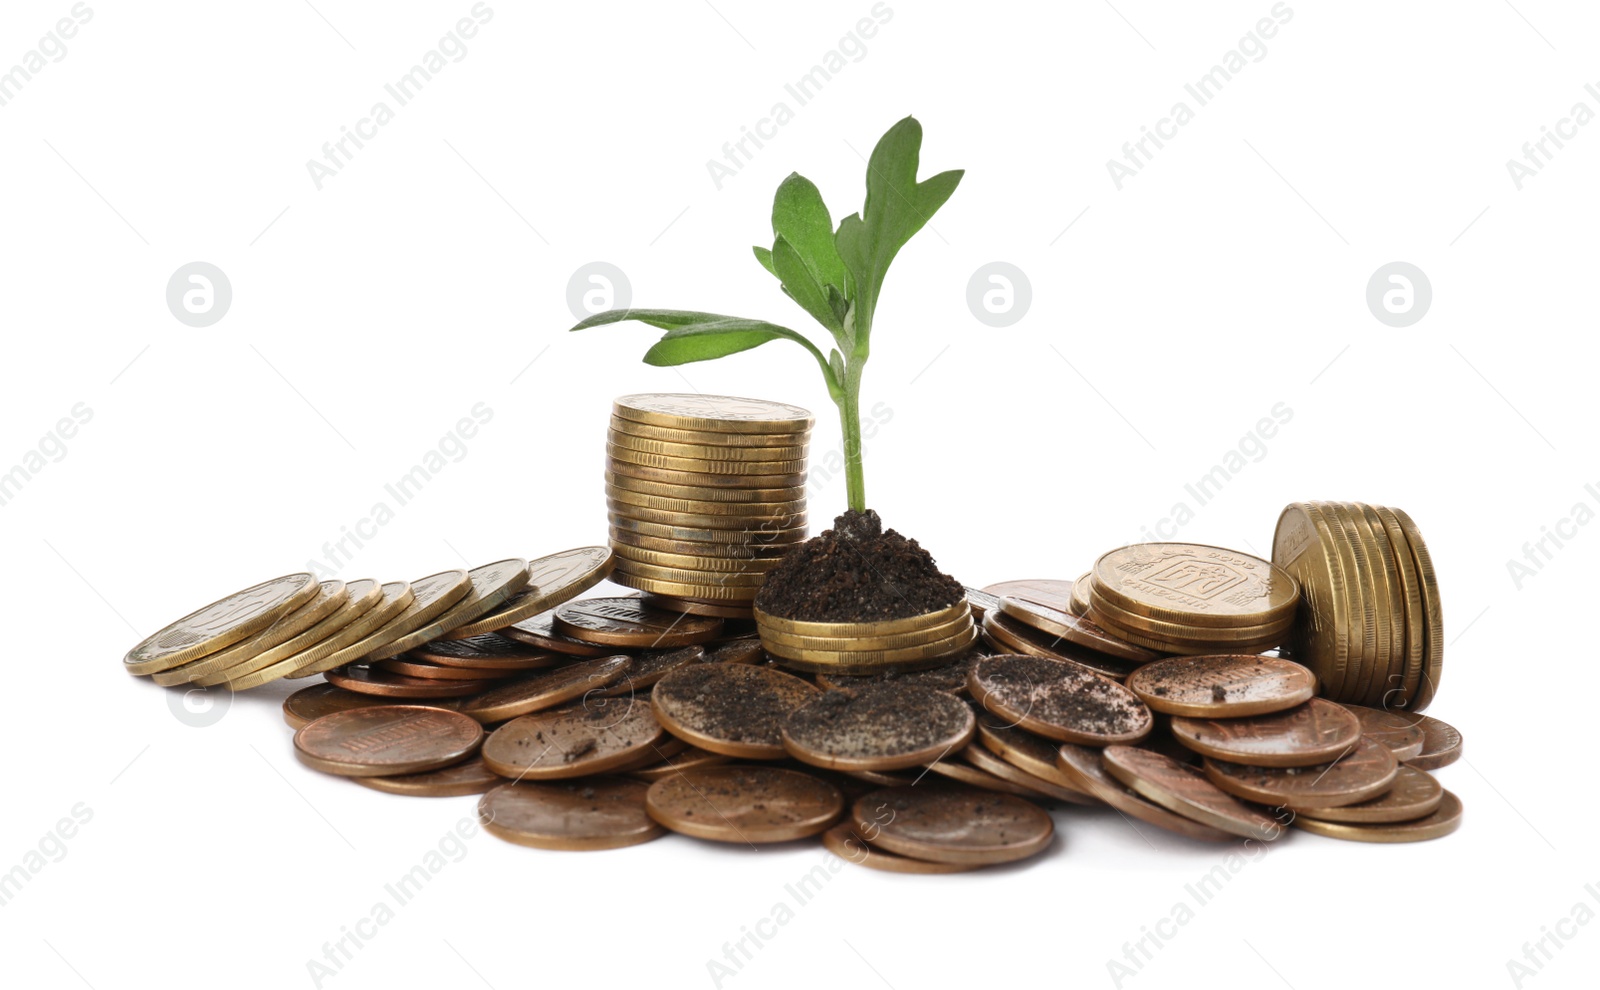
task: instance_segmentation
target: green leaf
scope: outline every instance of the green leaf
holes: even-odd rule
[[[798,173],[791,173],[780,185],[775,194],[772,210],[772,226],[775,237],[789,242],[826,298],[826,287],[832,285],[845,294],[848,288],[848,273],[834,241],[831,216],[816,186]]]
[[[854,281],[856,349],[864,352],[883,279],[898,250],[916,234],[953,193],[964,173],[959,170],[943,172],[920,183],[916,181],[922,135],[921,124],[909,116],[896,123],[879,141],[870,156],[866,180],[867,194],[861,213],[844,218],[835,237],[838,251]]]
[[[775,272],[779,277],[786,292],[815,319],[837,337],[843,330],[842,321],[836,313],[825,290],[814,278],[795,248],[780,235],[774,242],[772,257]]]
[[[831,395],[840,387],[827,360],[809,339],[796,331],[764,321],[695,311],[648,309],[623,309],[608,311],[589,317],[573,327],[573,331],[626,321],[642,322],[668,331],[645,355],[644,362],[659,366],[669,366],[714,359],[753,348],[773,340],[789,340],[802,346],[812,355],[821,369]]]
[[[776,276],[778,274],[773,262],[772,253],[770,249],[757,245],[752,248],[757,259],[768,272]]]

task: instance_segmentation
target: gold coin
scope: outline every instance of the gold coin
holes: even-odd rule
[[[1277,646],[1292,634],[1292,627],[1261,639],[1237,641],[1187,640],[1138,632],[1121,626],[1112,618],[1092,606],[1086,620],[1094,625],[1109,637],[1163,656],[1172,655],[1198,656],[1221,652],[1240,653],[1260,652]]]
[[[789,547],[805,541],[808,529],[803,523],[794,527],[785,527],[771,523],[749,524],[740,527],[699,529],[682,522],[674,524],[640,520],[613,511],[608,517],[613,541],[622,542],[617,538],[625,532],[677,541],[696,543],[717,543],[744,546],[780,546]]]
[[[737,462],[752,461],[803,461],[806,455],[807,445],[803,442],[798,444],[763,447],[675,442],[635,436],[614,430],[608,434],[607,441],[613,446],[643,453],[688,460]]]
[[[329,638],[375,608],[384,599],[380,584],[370,579],[360,579],[345,585],[344,602],[333,612],[291,638],[268,649],[247,660],[193,680],[199,686],[229,685],[232,691],[243,690],[233,685],[247,676],[280,663]]]
[[[267,628],[230,646],[179,666],[156,672],[152,677],[155,683],[164,686],[174,686],[191,682],[242,663],[297,636],[338,611],[349,596],[344,582],[335,580],[321,583],[315,597],[297,609],[281,617]]]
[[[172,668],[222,649],[265,629],[310,601],[318,593],[319,583],[311,574],[302,572],[283,576],[245,588],[170,623],[130,649],[123,660],[127,672],[137,676]]]
[[[1349,753],[1332,762],[1308,768],[1262,768],[1207,759],[1204,764],[1206,776],[1220,788],[1238,797],[1275,807],[1340,807],[1369,800],[1389,790],[1398,774],[1399,765],[1390,750],[1373,740],[1364,737]]]
[[[494,731],[483,744],[483,757],[487,767],[501,776],[517,780],[545,780],[571,778],[609,772],[636,761],[641,756],[651,756],[665,733],[654,717],[647,699],[589,699],[569,708],[541,711],[515,718]]]
[[[1420,711],[1427,707],[1437,690],[1442,675],[1444,634],[1439,587],[1429,551],[1419,529],[1409,515],[1399,509],[1391,509],[1406,535],[1412,557],[1420,579],[1420,589],[1426,622],[1426,663],[1421,675],[1415,701],[1409,706],[1412,711]]]
[[[505,783],[505,779],[490,771],[484,763],[480,754],[445,768],[418,773],[389,776],[353,777],[354,782],[373,790],[405,796],[434,797],[462,796],[484,793]]]
[[[360,640],[310,666],[296,671],[291,676],[306,676],[314,672],[313,667],[324,672],[340,665],[383,652],[385,648],[427,625],[469,594],[472,584],[465,570],[452,569],[424,577],[410,584],[413,600],[398,616]]]
[[[506,783],[484,795],[479,804],[479,815],[485,830],[512,843],[548,850],[585,851],[620,848],[645,843],[666,834],[646,813],[644,797],[649,788],[642,782],[610,776],[571,781],[555,781],[536,783]]]
[[[1393,843],[1429,840],[1451,834],[1460,827],[1463,811],[1461,801],[1452,793],[1444,790],[1439,809],[1429,815],[1413,821],[1381,825],[1344,824],[1313,819],[1303,815],[1297,816],[1294,823],[1306,831],[1332,838],[1354,841],[1381,843]]]
[[[1256,655],[1217,655],[1168,658],[1142,667],[1129,676],[1125,686],[1152,709],[1167,714],[1203,718],[1237,718],[1287,710],[1303,703],[1315,695],[1316,681],[1309,669],[1286,659]]]
[[[1362,574],[1368,565],[1350,530],[1345,528],[1343,522],[1318,503],[1309,503],[1309,511],[1328,528],[1345,572],[1345,588],[1351,625],[1350,641],[1351,647],[1350,662],[1346,668],[1344,682],[1336,694],[1326,695],[1336,700],[1353,700],[1376,652],[1376,635],[1375,612],[1370,577]]]
[[[605,597],[579,600],[563,606],[555,613],[554,628],[560,634],[591,643],[627,648],[662,649],[700,644],[716,638],[725,624],[719,619],[669,612],[652,608],[640,598]]]
[[[1320,502],[1313,503],[1335,527],[1344,529],[1344,542],[1340,547],[1355,556],[1357,580],[1352,586],[1360,590],[1353,609],[1363,617],[1363,648],[1360,665],[1356,669],[1352,684],[1348,681],[1339,699],[1359,703],[1365,700],[1376,668],[1387,670],[1389,631],[1388,617],[1380,611],[1381,566],[1371,553],[1362,533],[1353,519],[1338,503]]]
[[[1293,619],[1300,591],[1293,576],[1270,562],[1241,552],[1207,545],[1180,543],[1149,543],[1124,546],[1100,556],[1092,570],[1092,590],[1125,611],[1184,626],[1268,626]]]
[[[970,865],[986,865],[1017,861],[1040,853],[1049,847],[1055,833],[1051,816],[1034,804],[1018,797],[954,785],[920,785],[916,787],[880,789],[857,799],[852,808],[851,823],[860,835],[888,851],[922,860]]]
[[[1226,842],[1237,841],[1235,836],[1170,811],[1131,791],[1105,769],[1102,749],[1067,743],[1058,748],[1057,765],[1076,784],[1123,815],[1183,836],[1201,841]]]
[[[670,830],[702,839],[743,844],[783,842],[818,834],[834,824],[844,812],[844,798],[835,785],[805,772],[770,766],[724,765],[703,767],[676,774],[651,784],[645,799],[649,817]]]
[[[1248,805],[1217,787],[1200,770],[1153,751],[1122,745],[1112,745],[1103,750],[1102,759],[1109,773],[1138,794],[1176,813],[1237,836],[1269,841],[1279,838],[1285,830],[1277,820],[1263,811]]]
[[[782,532],[806,527],[809,519],[803,509],[777,511],[771,514],[749,515],[725,512],[705,514],[631,504],[617,501],[608,497],[606,504],[613,526],[619,517],[629,520],[670,526],[679,531],[694,529],[729,530],[743,533]]]
[[[636,437],[679,443],[709,445],[752,447],[778,447],[803,445],[809,441],[809,430],[783,433],[735,433],[726,431],[699,430],[654,426],[613,415],[609,422],[609,429],[615,433],[623,433]]]
[[[854,864],[881,871],[905,874],[944,874],[964,872],[976,869],[976,865],[953,863],[941,863],[915,859],[873,847],[862,839],[850,823],[846,822],[835,826],[822,833],[823,846],[838,857]]]
[[[971,616],[957,615],[947,622],[927,629],[881,636],[859,636],[827,637],[792,634],[766,628],[762,633],[763,641],[796,649],[839,652],[878,651],[923,646],[963,633],[971,627]]]
[[[782,718],[812,698],[818,690],[808,682],[770,667],[723,663],[699,663],[675,670],[657,682],[652,693],[652,706],[657,719],[670,733],[701,749],[741,759],[783,759],[787,754],[782,739]]]
[[[1341,807],[1326,808],[1296,807],[1292,809],[1297,816],[1305,816],[1324,822],[1363,824],[1389,824],[1412,821],[1428,816],[1438,809],[1446,792],[1431,774],[1413,767],[1402,765],[1390,789],[1378,797],[1362,802]]]
[[[643,481],[693,487],[726,489],[763,490],[790,488],[803,488],[806,482],[805,471],[775,475],[712,474],[694,470],[668,469],[613,460],[604,465],[607,474]]]
[[[702,584],[719,587],[745,587],[757,590],[764,581],[767,572],[758,570],[744,571],[719,571],[659,566],[619,556],[615,573],[620,578],[642,577],[659,581],[684,584]],[[626,583],[620,579],[617,583]]]
[[[388,706],[394,704],[390,700],[348,691],[326,683],[319,683],[295,692],[283,701],[282,710],[285,721],[291,728],[298,729],[322,716],[355,708]]]
[[[629,421],[675,429],[735,433],[767,433],[790,434],[808,431],[815,421],[811,413],[801,407],[765,400],[716,395],[655,393],[627,395],[614,399],[613,416]]]
[[[587,546],[541,557],[528,563],[528,583],[500,608],[480,618],[462,624],[444,633],[444,639],[466,639],[503,628],[557,607],[603,580],[612,570],[612,554],[607,547]]]
[[[1344,510],[1355,522],[1368,547],[1368,557],[1377,563],[1374,579],[1378,595],[1378,615],[1381,631],[1386,621],[1386,636],[1380,639],[1380,658],[1366,686],[1363,696],[1367,704],[1382,705],[1393,687],[1403,686],[1406,643],[1405,601],[1396,555],[1383,522],[1372,507],[1359,503],[1342,503]]]
[[[1284,639],[1293,621],[1281,621],[1269,626],[1244,626],[1227,628],[1184,625],[1146,618],[1121,609],[1105,599],[1097,597],[1091,589],[1088,615],[1103,625],[1108,621],[1118,629],[1131,631],[1150,638],[1168,640],[1181,645],[1222,645],[1238,642],[1251,642],[1272,638]]]
[[[1089,598],[1092,586],[1092,572],[1087,572],[1074,581],[1072,594],[1067,610],[1081,617],[1087,614],[1090,602]]]
[[[650,551],[704,559],[709,558],[743,560],[776,560],[791,549],[793,544],[746,543],[742,542],[719,543],[697,542],[643,535],[611,527],[610,538],[613,551],[620,545]],[[804,538],[800,535],[795,542]]]
[[[828,622],[797,620],[775,616],[757,609],[755,618],[762,628],[793,635],[827,638],[886,635],[925,630],[943,625],[964,615],[970,615],[970,608],[964,598],[947,607],[910,617],[878,621]]]
[[[414,594],[408,582],[388,582],[380,586],[383,597],[379,603],[333,634],[293,655],[270,666],[238,678],[229,687],[236,692],[281,678],[301,678],[323,672],[357,657],[343,652],[404,613],[414,603]]]
[[[1045,605],[1002,597],[999,612],[992,617],[1005,633],[1018,624],[1028,626],[1027,630],[1017,629],[1019,636],[1035,631],[1054,638],[1051,649],[1064,642],[1081,649],[1105,655],[1124,662],[1140,663],[1155,659],[1161,654],[1134,644],[1097,623],[1094,616],[1082,617]],[[1125,671],[1126,664],[1118,664]]]
[[[1055,740],[1089,745],[1134,742],[1147,736],[1155,723],[1149,709],[1134,694],[1116,682],[1069,663],[1034,656],[1002,655],[980,659],[969,674],[969,692],[984,708],[1010,723]]]
[[[556,707],[607,687],[623,675],[631,664],[631,657],[618,655],[575,663],[495,686],[456,704],[455,709],[483,723],[492,723],[520,717],[533,712]]]
[[[803,515],[807,509],[804,497],[794,500],[774,502],[732,502],[719,500],[707,501],[640,493],[608,486],[606,493],[609,502],[640,507],[662,512],[763,519]]]
[[[1402,615],[1405,625],[1405,648],[1398,679],[1392,669],[1380,706],[1387,709],[1409,709],[1416,697],[1426,659],[1426,622],[1422,602],[1421,581],[1403,529],[1392,510],[1381,506],[1373,506],[1390,544],[1403,599]]]
[[[725,502],[735,504],[767,502],[791,502],[804,499],[807,493],[803,486],[767,489],[739,487],[733,488],[704,487],[647,481],[616,474],[608,471],[603,477],[609,491],[623,491],[704,502]]]
[[[798,648],[779,643],[763,641],[764,649],[787,664],[803,670],[824,670],[842,673],[872,673],[896,664],[919,664],[926,665],[955,656],[968,650],[978,638],[978,632],[968,619],[961,630],[950,636],[921,645],[897,649],[875,650],[827,650]]]
[[[752,608],[746,605],[702,601],[651,594],[644,600],[652,606],[665,610],[712,617],[738,619],[752,619]],[[755,642],[755,648],[759,649],[759,642]]]
[[[784,748],[799,761],[832,770],[900,770],[918,766],[968,745],[975,730],[973,711],[960,699],[947,693],[912,685],[884,684],[819,694],[786,715],[780,728]]]
[[[1294,657],[1316,673],[1325,697],[1337,697],[1343,682],[1353,647],[1344,572],[1327,527],[1304,503],[1293,503],[1283,510],[1275,528],[1272,556],[1274,563],[1295,576],[1300,584],[1302,600],[1288,643]]]
[[[529,564],[524,558],[510,558],[474,568],[467,573],[472,586],[468,594],[430,622],[370,653],[371,658],[381,659],[396,656],[495,611],[529,582]]]
[[[662,455],[618,446],[608,441],[605,449],[608,460],[614,465],[620,463],[656,468],[662,470],[743,477],[752,476],[772,477],[801,474],[807,470],[805,458],[763,461],[726,461]]]
[[[622,572],[614,576],[615,583],[647,592],[654,596],[693,598],[747,604],[753,601],[759,586],[714,585],[705,583],[690,583],[667,581]]]
[[[1250,765],[1284,767],[1317,765],[1335,759],[1356,745],[1362,734],[1362,723],[1345,707],[1321,698],[1312,698],[1303,704],[1283,711],[1243,718],[1201,718],[1174,716],[1170,723],[1171,732],[1178,742],[1196,753],[1217,759]]]
[[[483,739],[483,730],[476,722],[456,713],[437,708],[408,706],[380,706],[346,710],[321,717],[298,730],[294,737],[295,754],[302,763],[322,772],[346,776],[377,776],[418,773],[442,768],[465,760],[477,751]]]

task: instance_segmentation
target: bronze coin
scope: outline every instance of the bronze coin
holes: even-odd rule
[[[982,745],[975,743],[960,750],[960,758],[982,771],[1019,788],[1026,793],[1020,795],[1037,800],[1041,798],[1081,805],[1093,806],[1099,803],[1075,788],[1062,785],[1055,780],[1036,776],[999,757]]]
[[[511,671],[542,669],[568,662],[568,658],[560,654],[530,646],[493,632],[462,639],[439,639],[423,645],[412,651],[408,656],[435,665],[494,671],[504,670]]]
[[[765,662],[766,656],[758,638],[734,640],[706,647],[703,662],[710,663],[753,664]]]
[[[727,765],[704,767],[669,776],[650,785],[645,802],[650,817],[668,829],[702,839],[743,844],[782,842],[817,834],[832,826],[844,811],[843,797],[836,786],[811,774],[775,766]]]
[[[638,695],[645,704],[649,704],[649,691],[662,677],[676,669],[703,661],[707,652],[701,646],[690,646],[672,650],[651,650],[641,651],[632,655],[633,662],[621,679],[598,693],[602,696]]]
[[[873,789],[881,787],[913,786],[921,775],[900,771],[895,772],[885,771],[842,771],[838,776],[871,785]]]
[[[989,711],[1003,719],[1048,738],[1088,745],[1103,745],[1136,741],[1148,735],[1153,725],[1152,713],[1137,697],[1117,683],[1069,663],[1037,657],[1014,655],[999,655],[978,660],[969,676],[969,692]]]
[[[647,782],[653,782],[676,773],[701,767],[719,765],[729,762],[732,758],[693,747],[686,746],[681,752],[668,756],[663,760],[625,771],[628,775]]]
[[[481,669],[437,665],[414,658],[412,654],[407,654],[373,662],[369,665],[375,669],[399,675],[427,680],[462,681],[493,681],[516,676],[519,671]]]
[[[977,719],[977,743],[990,753],[1033,778],[1041,779],[1061,789],[1072,792],[1076,797],[1060,796],[1060,799],[1082,804],[1100,804],[1098,800],[1059,768],[1057,760],[1060,744],[1014,726],[994,723],[986,715]]]
[[[1036,800],[1046,797],[1041,791],[1003,778],[980,768],[959,754],[951,754],[947,757],[931,762],[925,767],[926,771],[951,782],[988,791]],[[930,779],[924,774],[922,780],[914,778],[908,781],[886,781],[883,786],[906,785],[916,785]]]
[[[1201,841],[1229,842],[1235,840],[1235,836],[1170,811],[1148,800],[1129,789],[1105,769],[1101,749],[1070,744],[1058,747],[1057,766],[1079,786],[1123,815],[1183,836]]]
[[[1315,694],[1315,678],[1309,670],[1292,661],[1257,655],[1217,655],[1169,658],[1144,666],[1129,676],[1126,686],[1154,710],[1168,714],[1206,718],[1237,718],[1289,709],[1310,699]]]
[[[1031,639],[1042,639],[1047,643],[1063,643],[1132,664],[1145,663],[1159,658],[1165,654],[1135,644],[1108,631],[1090,619],[1047,607],[1014,599],[1008,610],[1007,599],[1001,598],[999,610],[986,614],[985,623],[994,620],[1003,631],[1014,631],[1013,635],[1027,635]],[[1018,615],[1028,615],[1028,621],[1019,620]],[[1047,624],[1051,627],[1046,631],[1040,627]]]
[[[486,831],[512,843],[548,850],[583,851],[619,848],[643,843],[666,834],[645,812],[645,783],[625,778],[603,776],[580,780],[531,783],[505,783],[484,795],[479,804],[479,816]]]
[[[420,773],[378,777],[352,777],[355,782],[371,789],[398,795],[429,797],[461,796],[484,793],[505,782],[504,778],[489,770],[479,754],[459,763],[441,769]]]
[[[1355,745],[1362,734],[1361,722],[1345,707],[1321,698],[1313,698],[1299,706],[1279,712],[1243,718],[1213,719],[1176,716],[1171,719],[1171,732],[1178,741],[1193,751],[1213,758],[1256,766],[1279,767],[1307,766],[1332,761]]]
[[[1341,807],[1326,808],[1296,807],[1291,809],[1297,814],[1328,822],[1367,824],[1389,824],[1415,820],[1431,814],[1440,806],[1445,790],[1431,774],[1403,764],[1390,789],[1378,797],[1362,802]]]
[[[1380,795],[1390,788],[1398,773],[1399,764],[1388,747],[1364,736],[1348,754],[1330,763],[1298,768],[1264,768],[1207,759],[1204,766],[1207,777],[1219,787],[1238,797],[1275,807],[1340,807],[1365,801]]]
[[[320,683],[301,689],[288,696],[281,705],[285,721],[292,728],[298,729],[322,716],[351,709],[386,706],[393,703],[390,699],[349,691],[327,683]]]
[[[523,644],[564,655],[591,658],[610,656],[616,652],[614,648],[578,640],[560,634],[554,630],[554,611],[544,613],[497,630],[497,634]]]
[[[965,596],[970,608],[972,616],[975,621],[981,621],[984,615],[990,612],[997,611],[999,607],[999,597],[981,589],[970,587],[965,587]]]
[[[747,604],[702,601],[651,594],[646,596],[645,600],[648,605],[667,611],[678,612],[694,615],[728,619],[751,619],[753,612],[752,608]]]
[[[1091,671],[1120,681],[1138,667],[1137,663],[1112,657],[1106,654],[1076,647],[1059,638],[1043,634],[1001,611],[994,611],[985,615],[981,627],[986,638],[998,648],[1000,652],[1032,655],[1074,663]]]
[[[1276,819],[1259,808],[1246,804],[1215,786],[1201,770],[1152,751],[1120,745],[1105,748],[1102,758],[1108,772],[1133,791],[1173,812],[1233,835],[1269,841],[1279,838],[1285,830]]]
[[[1423,729],[1415,723],[1419,716],[1409,712],[1392,712],[1355,705],[1345,704],[1345,708],[1359,719],[1363,734],[1387,746],[1399,761],[1406,762],[1422,754],[1425,738]]]
[[[456,698],[476,694],[492,686],[495,682],[487,679],[465,680],[449,680],[427,679],[405,676],[366,664],[352,664],[324,674],[327,682],[351,691],[390,698],[431,699]]]
[[[456,713],[437,708],[412,706],[380,706],[335,712],[312,721],[295,733],[294,746],[297,758],[306,765],[323,772],[345,776],[380,776],[419,773],[446,767],[466,759],[477,751],[483,739],[483,729],[474,721]]]
[[[1051,816],[1031,802],[1018,797],[957,785],[925,783],[916,787],[882,789],[863,796],[854,803],[850,823],[859,835],[889,852],[921,860],[968,865],[986,865],[1018,861],[1045,851],[1055,836]]]
[[[845,690],[867,685],[884,684],[906,684],[926,687],[956,695],[967,695],[968,677],[972,667],[983,654],[976,651],[970,651],[952,661],[935,667],[906,671],[896,671],[859,675],[849,675],[820,671],[816,676],[819,686],[832,690]]]
[[[1066,611],[1072,596],[1075,584],[1072,580],[1052,579],[1018,579],[999,582],[985,586],[982,590],[998,599],[1013,597],[1025,599],[1059,611]],[[997,608],[1002,606],[997,602]]]
[[[1347,824],[1315,819],[1302,815],[1295,818],[1295,825],[1309,832],[1343,840],[1379,843],[1394,843],[1430,840],[1450,834],[1459,829],[1463,815],[1463,807],[1458,797],[1451,792],[1444,790],[1438,810],[1424,817],[1411,821],[1389,824]]]
[[[587,642],[628,648],[661,649],[694,645],[715,639],[722,629],[723,621],[713,617],[695,616],[650,607],[643,599],[612,597],[587,599],[571,602],[556,611],[554,622],[555,631],[559,634]]]
[[[541,711],[515,718],[494,731],[483,744],[484,763],[496,774],[513,779],[558,779],[606,773],[652,755],[652,749],[664,733],[644,699],[588,699],[581,704],[562,709]]]
[[[1436,718],[1413,712],[1409,716],[1424,733],[1424,741],[1421,754],[1405,762],[1410,766],[1424,770],[1435,770],[1453,763],[1461,757],[1463,748],[1463,737],[1455,727]]]
[[[836,856],[854,864],[881,871],[908,874],[943,874],[963,872],[975,869],[974,865],[951,863],[940,863],[914,859],[871,846],[863,840],[849,823],[844,822],[822,833],[823,846]]]
[[[768,666],[702,663],[679,668],[658,681],[652,692],[652,704],[658,720],[669,732],[700,748],[728,756],[749,759],[781,759],[788,755],[783,745],[782,726],[785,717],[817,694],[817,688],[802,679]]]
[[[552,708],[606,687],[621,677],[631,665],[631,658],[623,654],[609,657],[579,662],[495,686],[457,705],[458,710],[484,723],[503,721],[544,709]]]
[[[897,770],[918,766],[964,747],[974,735],[974,714],[960,698],[929,688],[894,683],[819,693],[787,715],[781,724],[782,743],[789,753],[804,763],[835,770]]]

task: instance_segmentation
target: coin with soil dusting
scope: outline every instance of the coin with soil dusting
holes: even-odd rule
[[[666,730],[699,748],[733,757],[751,759],[782,759],[788,755],[783,745],[782,724],[789,713],[817,695],[817,688],[802,679],[766,666],[700,663],[681,668],[662,678],[652,690],[652,704],[657,717]]]
[[[702,662],[705,657],[705,649],[699,646],[692,646],[673,650],[655,650],[641,651],[632,655],[632,663],[623,677],[600,693],[605,696],[639,695],[642,701],[648,705],[648,692],[662,677],[682,667]]]
[[[1211,719],[1174,716],[1170,724],[1172,735],[1186,747],[1205,756],[1244,764],[1276,767],[1313,765],[1334,760],[1357,743],[1362,735],[1361,722],[1345,707],[1321,698],[1313,698],[1303,704],[1284,711],[1243,718]]]
[[[929,688],[891,683],[821,693],[788,714],[782,723],[782,743],[789,753],[802,762],[834,770],[898,770],[920,765],[965,746],[974,733],[975,719],[967,703],[952,695]]]
[[[1134,742],[1148,735],[1154,722],[1150,710],[1133,694],[1115,682],[1068,663],[1045,658],[1019,655],[1000,655],[981,659],[969,675],[969,691],[988,711],[1026,729],[1055,740],[1090,745]]]
[[[915,859],[965,865],[986,865],[1017,861],[1043,852],[1051,843],[1055,830],[1050,815],[1027,799],[955,784],[924,783],[917,786],[881,789],[860,797],[853,805],[850,823],[858,834],[882,849]]]
[[[1340,807],[1372,799],[1389,790],[1398,773],[1399,763],[1388,748],[1364,736],[1352,751],[1335,761],[1308,767],[1264,768],[1207,759],[1204,765],[1207,777],[1220,788],[1239,797],[1276,807]]]
[[[483,761],[495,774],[514,779],[561,779],[605,773],[637,762],[642,757],[648,757],[665,734],[644,699],[620,698],[590,698],[580,705],[521,716],[496,729],[483,744]]]
[[[1285,832],[1279,821],[1262,809],[1247,804],[1217,787],[1199,769],[1150,750],[1118,745],[1107,747],[1101,756],[1109,773],[1138,794],[1174,812],[1230,834],[1267,841],[1278,839]]]
[[[1285,710],[1303,703],[1315,695],[1316,679],[1309,669],[1285,659],[1256,655],[1175,656],[1146,665],[1130,675],[1125,685],[1154,710],[1167,714],[1206,718],[1237,718]]]
[[[844,810],[843,796],[836,786],[811,774],[774,766],[727,765],[698,768],[671,776],[651,784],[645,800],[650,817],[670,830],[702,839],[743,844],[783,842],[821,833],[837,821]]]
[[[455,764],[476,753],[484,737],[481,726],[462,715],[441,709],[415,706],[382,706],[341,711],[319,718],[298,730],[294,738],[295,755],[302,763],[323,772],[345,776],[374,776],[421,773]]]
[[[998,651],[1044,657],[1077,664],[1093,671],[1120,681],[1124,679],[1143,662],[1158,658],[1162,654],[1150,653],[1138,661],[1115,657],[1099,649],[1086,649],[1075,645],[1060,637],[1043,633],[1000,610],[986,615],[982,622],[982,629],[987,639],[997,645]]]
[[[908,684],[931,688],[953,694],[966,695],[968,676],[973,665],[983,654],[974,650],[951,662],[935,667],[909,671],[896,671],[859,675],[848,675],[833,673],[817,673],[818,684],[824,688],[840,690],[875,684]]]
[[[574,851],[611,849],[641,844],[666,834],[645,812],[646,783],[625,778],[601,776],[582,780],[529,783],[505,783],[486,794],[479,802],[479,816],[485,830],[507,841],[540,849]]]

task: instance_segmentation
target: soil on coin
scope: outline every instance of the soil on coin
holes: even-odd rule
[[[755,600],[756,607],[771,615],[800,621],[861,622],[908,618],[952,606],[965,595],[964,585],[939,570],[932,556],[915,541],[892,529],[884,530],[878,514],[871,509],[861,512],[850,510],[836,518],[833,526],[787,553],[768,575]]]
[[[1007,700],[1028,699],[1027,715],[1052,724],[1071,726],[1087,733],[1111,735],[1132,731],[1139,725],[1148,723],[1150,716],[1144,705],[1115,683],[1099,677],[1084,677],[1071,690],[1049,689],[1061,680],[1063,664],[1046,658],[1012,656],[1005,658],[1004,666],[979,673]]]
[[[861,759],[882,755],[914,752],[937,746],[961,734],[971,723],[967,705],[928,688],[893,681],[854,689],[828,691],[789,714],[784,724],[790,736],[805,743],[821,743],[836,756]]]

